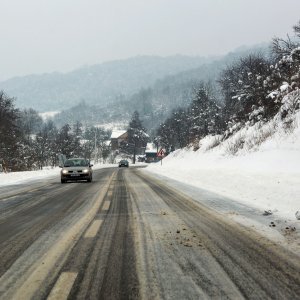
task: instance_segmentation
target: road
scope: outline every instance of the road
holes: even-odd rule
[[[232,221],[150,176],[143,170],[136,168],[122,169],[108,168],[95,171],[93,183],[84,182],[61,184],[58,178],[45,181],[39,181],[29,186],[20,186],[1,188],[0,205],[0,299],[300,299],[300,260],[298,256],[279,246],[250,229],[237,224]]]

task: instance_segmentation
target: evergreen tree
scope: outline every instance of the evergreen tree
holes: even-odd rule
[[[168,148],[165,148],[169,151],[174,148],[182,148],[188,145],[190,136],[189,135],[191,129],[191,125],[190,118],[189,118],[187,110],[183,109],[184,108],[180,108],[178,109],[173,111],[172,115],[169,122],[170,122],[170,131],[172,138],[170,141],[170,144]]]
[[[222,116],[222,109],[218,105],[211,86],[208,84],[201,83],[198,89],[196,90],[194,98],[192,102],[186,109],[180,108],[173,111],[170,117],[158,128],[157,135],[157,139],[160,145],[164,146],[167,150],[185,147],[191,143],[197,143],[203,137],[208,134],[217,134],[221,133],[225,126]]]
[[[73,156],[74,149],[72,144],[73,140],[73,136],[71,130],[71,128],[69,124],[65,124],[59,131],[57,137],[56,136],[56,141],[58,153],[60,153],[66,155],[67,158]]]
[[[190,107],[191,131],[190,129],[191,139],[194,140],[199,140],[205,136],[209,134],[213,134],[218,133],[223,127],[221,123],[222,121],[220,114],[221,114],[221,108],[217,104],[217,102],[212,90],[212,87],[208,84],[201,83],[199,88],[196,91],[195,96]]]
[[[172,119],[170,118],[168,118],[164,123],[160,124],[160,125],[157,131],[157,137],[156,139],[158,146],[162,146],[167,149],[170,149],[172,145],[176,145],[176,141],[172,127]]]
[[[136,110],[133,114],[127,130],[128,136],[128,143],[126,146],[129,153],[133,154],[133,164],[135,164],[136,156],[139,152],[141,148],[145,148],[147,142],[149,138],[149,137],[146,132],[146,130],[143,126],[141,121],[139,117],[139,114]]]
[[[43,124],[42,129],[37,133],[34,143],[33,141],[33,146],[35,150],[34,155],[36,163],[39,169],[41,169],[45,166],[50,165],[55,166],[56,162],[56,156],[60,149],[58,148],[57,141],[58,132],[53,122],[49,120],[47,123]]]
[[[73,156],[78,157],[82,156],[82,148],[80,142],[81,138],[82,140],[82,135],[83,131],[82,128],[82,124],[78,121],[74,124],[73,129],[73,141],[72,145],[73,149]]]

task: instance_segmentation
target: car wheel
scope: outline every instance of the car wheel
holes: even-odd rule
[[[92,177],[91,177],[87,179],[87,182],[92,182]]]
[[[66,183],[66,180],[62,179],[61,180],[62,185],[64,183]]]

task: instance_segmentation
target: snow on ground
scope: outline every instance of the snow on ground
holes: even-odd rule
[[[165,176],[176,180],[232,199],[238,202],[263,211],[270,210],[278,216],[292,220],[296,220],[295,213],[300,210],[300,112],[295,117],[295,130],[289,134],[277,124],[276,132],[257,147],[252,149],[244,147],[234,155],[228,153],[228,148],[232,149],[232,144],[243,135],[244,145],[253,138],[253,134],[260,135],[259,131],[263,131],[268,124],[264,128],[256,129],[252,127],[239,132],[230,139],[216,147],[207,151],[208,144],[212,143],[212,137],[200,141],[200,148],[197,152],[191,149],[177,150],[164,159],[162,166],[158,163],[149,165],[147,171]]]
[[[2,185],[3,186],[11,185],[20,184],[32,181],[49,178],[54,177],[60,178],[60,170],[62,170],[58,167],[54,168],[48,167],[44,167],[43,170],[33,171],[14,172],[8,173],[0,173],[0,189]],[[116,166],[116,163],[115,165],[111,164],[96,164],[93,168],[94,170]]]
[[[3,186],[9,185],[18,184],[26,182],[33,180],[42,179],[55,176],[59,176],[60,168],[53,168],[55,169],[47,168],[42,169],[44,170],[32,171],[15,172],[7,173],[0,173],[0,187]]]
[[[163,163],[150,164],[145,170],[164,182],[188,195],[197,201],[225,215],[229,218],[245,226],[253,228],[270,239],[296,253],[300,254],[300,222],[295,215],[300,209],[300,112],[295,115],[294,126],[287,129],[278,120],[274,120],[260,128],[250,126],[239,131],[229,139],[215,147],[218,137],[208,137],[200,141],[200,150],[186,149],[175,151],[163,159]],[[242,140],[243,147],[236,150],[235,146]],[[272,215],[264,215],[264,211],[270,211]],[[254,140],[260,142],[253,144]]]
[[[104,123],[100,123],[95,125],[95,127],[102,128],[105,130],[125,130],[128,126],[128,121],[122,121],[124,122],[119,121],[121,122]]]
[[[51,111],[47,112],[39,113],[39,114],[42,118],[44,121],[48,121],[47,120],[52,118],[56,115],[60,113],[60,111]]]

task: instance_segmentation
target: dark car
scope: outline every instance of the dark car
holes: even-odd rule
[[[87,160],[83,158],[72,158],[65,161],[61,171],[61,183],[65,183],[69,180],[87,180],[87,182],[91,182],[92,180],[92,172],[93,174],[92,167],[93,165]]]
[[[119,163],[119,167],[129,167],[129,162],[126,160],[121,160]]]

